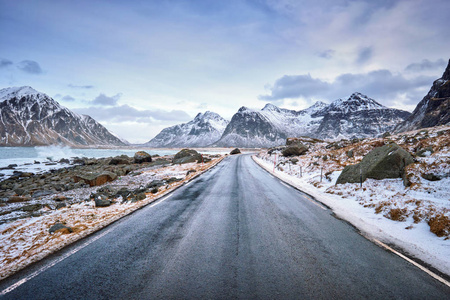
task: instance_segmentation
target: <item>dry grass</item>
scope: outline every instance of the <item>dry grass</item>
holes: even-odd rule
[[[446,236],[450,235],[450,218],[447,216],[443,214],[439,214],[429,219],[428,224],[430,227],[430,231],[437,235],[439,237]]]
[[[408,165],[405,170],[408,186],[393,184],[384,181],[372,182],[370,187],[363,184],[363,189],[359,189],[359,184],[347,185],[328,186],[324,192],[346,198],[355,198],[360,205],[374,209],[376,213],[395,221],[411,221],[412,225],[424,222],[430,225],[430,231],[450,237],[449,229],[440,229],[449,217],[448,205],[434,199],[450,199],[448,189],[445,185],[439,185],[423,178],[422,174],[433,174],[442,178],[450,177],[450,126],[440,126],[432,128],[412,131],[390,136],[386,138],[369,138],[358,142],[346,141],[331,144],[319,142],[309,145],[310,149],[306,155],[296,157],[298,161],[296,166],[302,166],[303,174],[320,174],[320,169],[323,168],[324,179],[322,184],[319,176],[313,176],[308,182],[317,188],[327,186],[332,178],[334,172],[342,171],[345,166],[358,163],[362,160],[364,156],[375,148],[390,143],[395,143],[413,155],[415,159],[415,163]],[[433,148],[433,152],[424,157],[416,156],[416,152],[429,147]],[[348,157],[348,151],[353,151],[353,157]],[[325,162],[322,158],[325,154],[328,158]],[[289,174],[289,169],[285,167],[285,172]],[[271,159],[266,155],[266,159]],[[298,176],[298,172],[293,176]]]
[[[404,208],[394,208],[390,209],[389,213],[385,215],[388,218],[395,221],[405,221],[408,215],[408,210]]]

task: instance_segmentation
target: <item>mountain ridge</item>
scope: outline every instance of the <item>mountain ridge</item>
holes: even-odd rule
[[[53,145],[78,146],[124,146],[128,143],[111,133],[102,125],[89,116],[85,115],[80,115],[61,105],[46,94],[39,92],[29,86],[4,88],[0,90],[0,146],[30,146]]]
[[[173,147],[203,147],[208,146],[219,139],[229,122],[223,118],[218,114],[207,110],[205,113],[198,113],[192,121],[176,125],[163,129],[161,132],[148,142],[142,145],[145,146],[158,148]]]
[[[410,117],[409,117],[403,122],[397,125],[394,130],[395,133],[403,132],[423,128],[436,126],[450,124],[450,58],[449,62],[441,78],[434,81],[432,86],[427,94],[417,105]]]

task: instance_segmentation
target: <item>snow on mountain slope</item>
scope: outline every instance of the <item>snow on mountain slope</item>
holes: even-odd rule
[[[216,113],[208,111],[207,112],[198,114],[192,121],[163,129],[157,136],[144,145],[146,146],[159,148],[168,147],[202,147],[210,145],[219,139],[224,131],[228,123],[229,122]]]
[[[392,131],[395,126],[406,119],[411,113],[401,110],[388,108],[380,104],[374,100],[360,93],[354,93],[346,100],[338,99],[333,102],[326,108],[312,115],[315,116],[323,116],[323,120],[315,133],[315,137],[323,139],[360,138],[373,137]]]
[[[0,90],[0,102],[16,97],[17,98],[22,98],[20,97],[31,95],[38,96],[38,98],[43,97],[46,95],[35,90],[29,86],[24,86],[22,87],[15,87],[5,88]]]
[[[108,145],[127,145],[124,141],[111,134],[108,130],[89,116],[81,116],[62,106],[57,102],[45,94],[37,91],[29,87],[13,87],[0,90],[0,146],[27,146],[50,145],[85,146]]]
[[[409,116],[408,112],[387,108],[361,93],[354,93],[347,100],[339,99],[328,105],[322,102],[317,102],[312,106],[301,111],[297,111],[279,108],[272,104],[267,104],[262,110],[258,111],[243,107],[235,114],[225,130],[223,136],[214,145],[218,146],[255,147],[269,147],[284,144],[287,137],[309,136],[316,138],[328,139],[376,136],[390,130],[397,124]]]

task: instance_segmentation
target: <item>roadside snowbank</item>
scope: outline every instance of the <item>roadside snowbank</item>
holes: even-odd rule
[[[252,158],[262,167],[284,181],[311,195],[319,201],[331,208],[338,217],[349,222],[356,227],[366,236],[371,239],[377,239],[395,247],[400,248],[411,256],[421,260],[448,275],[450,274],[450,240],[446,237],[439,237],[432,233],[428,224],[422,218],[416,224],[413,213],[427,213],[429,209],[447,214],[450,208],[450,178],[445,178],[434,183],[432,193],[428,188],[407,192],[401,179],[374,180],[370,178],[364,182],[362,188],[357,184],[334,185],[341,171],[331,171],[327,168],[305,163],[309,160],[315,160],[319,157],[318,152],[313,152],[307,155],[296,164],[290,163],[288,158],[278,158],[274,155],[262,153]],[[403,208],[409,205],[412,213],[403,215],[402,221],[395,221],[385,215],[391,211],[383,211],[386,201],[394,207]],[[280,164],[280,160],[286,164]]]

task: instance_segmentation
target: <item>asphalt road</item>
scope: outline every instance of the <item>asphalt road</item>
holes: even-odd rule
[[[248,154],[227,158],[216,167],[175,192],[167,199],[154,206],[147,206],[87,239],[64,250],[0,283],[1,290],[54,261],[91,239],[96,240],[3,296],[5,299],[236,299],[450,299],[450,289],[399,257],[375,245],[363,237],[350,225],[333,217],[331,211],[320,207],[300,192],[283,184],[256,165]]]

